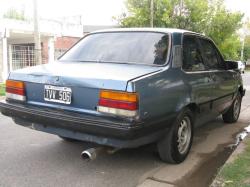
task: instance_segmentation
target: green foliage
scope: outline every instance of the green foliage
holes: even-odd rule
[[[235,34],[232,35],[227,37],[225,37],[220,41],[216,41],[217,38],[212,36],[211,36],[217,44],[219,44],[218,46],[225,59],[238,60],[240,60],[240,57],[241,43],[239,38],[240,37]]]
[[[244,61],[248,61],[250,58],[250,34],[249,36],[248,34],[245,38],[244,54]],[[247,23],[246,21],[246,26],[248,33],[249,35],[250,30],[250,20],[248,19]]]
[[[239,51],[240,45],[240,41],[238,36],[236,32],[241,26],[241,21],[243,16],[240,12],[233,13],[227,10],[224,5],[224,0],[158,0],[154,0],[154,27],[164,27],[185,29],[204,34],[212,38],[218,46],[222,52],[225,58],[238,60],[240,55]],[[126,4],[127,6],[128,14],[123,13],[122,15],[115,18],[122,27],[148,27],[150,24],[150,0],[127,0]]]
[[[18,11],[14,9],[10,9],[5,13],[4,13],[3,17],[6,18],[20,20],[26,20],[24,13],[24,11]]]
[[[249,177],[250,175],[250,165],[249,167],[250,159],[250,140],[248,140],[246,144],[247,144],[247,147],[244,153],[238,156],[236,160],[232,163],[226,164],[226,165],[220,173],[219,176],[224,182],[224,186],[233,187],[239,186],[240,187],[246,186],[246,187],[250,185],[249,183],[250,183]],[[230,181],[230,183],[227,182]]]
[[[250,59],[250,36],[247,36],[245,39],[244,55],[244,61],[248,61],[246,60]]]
[[[5,94],[5,85],[0,83],[0,96],[4,96]]]

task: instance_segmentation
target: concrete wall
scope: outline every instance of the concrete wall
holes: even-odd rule
[[[3,54],[2,50],[3,52],[2,47],[2,41],[0,38],[0,83],[3,82],[2,78],[3,70],[3,59],[2,52]]]
[[[49,54],[48,49],[48,42],[46,41],[44,42],[42,42],[42,63],[45,64],[43,63],[48,63],[49,56],[48,52]]]

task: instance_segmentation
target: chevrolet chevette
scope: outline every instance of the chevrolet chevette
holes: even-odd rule
[[[237,121],[240,115],[241,101],[245,93],[240,72],[237,69],[237,62],[225,60],[212,40],[203,35],[185,30],[161,28],[132,28],[130,29],[113,29],[94,32],[84,37],[55,62],[19,70],[10,73],[6,82],[6,100],[0,102],[0,109],[1,113],[12,118],[16,124],[37,130],[57,135],[66,140],[80,140],[114,148],[132,148],[151,143],[156,143],[160,157],[163,161],[171,163],[179,163],[185,160],[191,148],[195,128],[221,115],[225,123],[233,123]]]

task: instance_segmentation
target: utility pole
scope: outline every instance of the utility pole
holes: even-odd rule
[[[180,0],[180,15],[181,17],[183,13],[184,1],[185,0]]]
[[[248,37],[250,33],[249,30],[247,23],[249,23],[249,21],[248,21],[244,23],[242,28],[241,35],[241,40],[242,44],[241,47],[241,55],[240,60],[243,61],[244,61],[244,55],[245,41],[247,35]]]
[[[36,65],[40,65],[42,64],[41,51],[41,41],[40,36],[39,23],[38,6],[37,0],[33,0],[34,8],[34,18],[33,16],[34,24],[34,33],[35,49],[35,61]]]
[[[153,29],[154,25],[154,0],[150,0],[150,27],[152,27]]]
[[[241,61],[244,61],[244,55],[245,41],[245,36],[244,34],[242,41],[242,45],[241,48],[242,46],[241,51]]]

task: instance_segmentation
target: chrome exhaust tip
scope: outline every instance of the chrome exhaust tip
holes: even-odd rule
[[[120,149],[112,149],[105,147],[99,147],[97,148],[90,148],[86,150],[84,150],[81,154],[81,158],[86,161],[92,161],[94,160],[99,156],[104,153],[109,154],[113,154],[119,150]]]
[[[94,160],[96,159],[98,150],[99,149],[101,148],[91,148],[86,150],[85,150],[81,153],[81,157],[82,159],[87,161]]]

